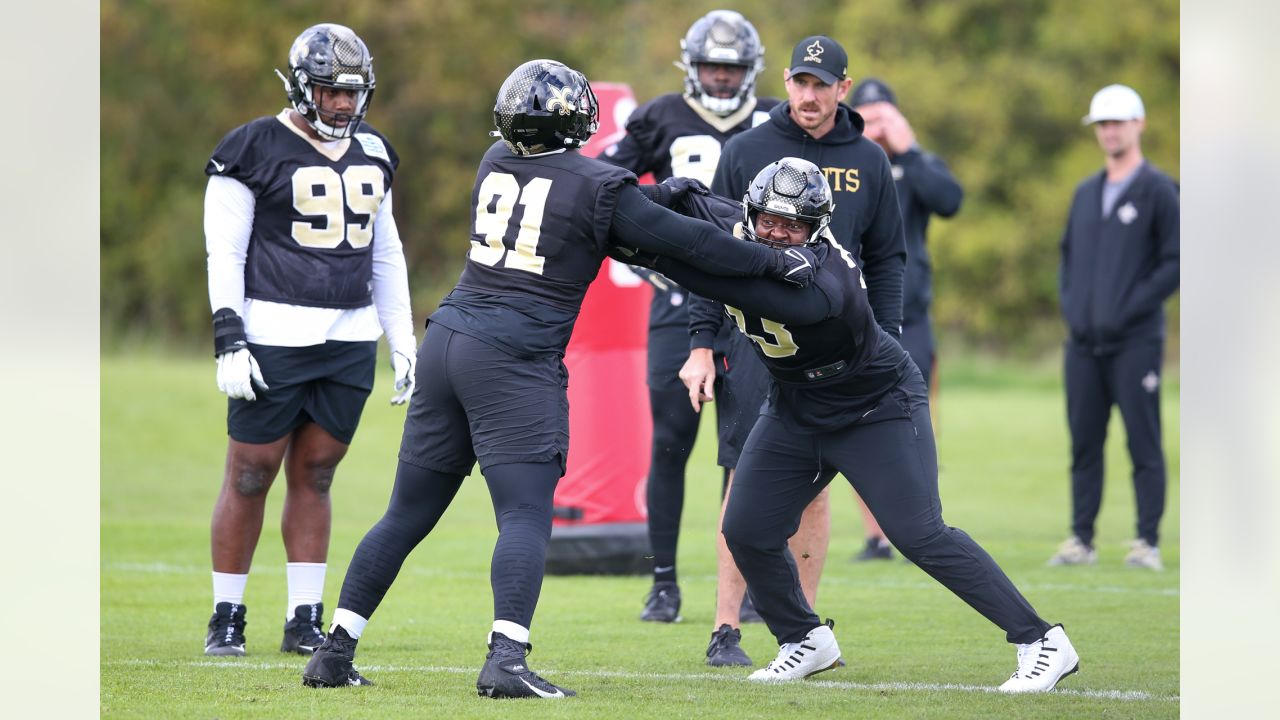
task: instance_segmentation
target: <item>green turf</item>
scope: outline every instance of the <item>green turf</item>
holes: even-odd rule
[[[1099,565],[1089,568],[1047,568],[1043,563],[1067,531],[1067,445],[1062,396],[1055,369],[956,362],[944,369],[938,435],[945,518],[984,544],[1047,620],[1065,623],[1082,658],[1081,671],[1048,696],[1006,697],[988,692],[1013,670],[1014,653],[1001,632],[908,563],[848,563],[860,544],[861,526],[846,484],[834,485],[831,553],[819,592],[818,612],[835,619],[847,667],[789,687],[762,687],[744,682],[748,669],[711,670],[702,661],[713,618],[715,510],[719,491],[712,436],[706,425],[691,465],[679,557],[684,622],[658,626],[637,621],[648,578],[547,577],[534,628],[532,667],[581,694],[567,702],[519,704],[521,717],[788,717],[799,711],[807,717],[1177,717],[1179,710],[1178,393],[1173,383],[1163,392],[1170,484],[1162,547],[1167,570],[1160,574],[1123,568],[1120,562],[1132,533],[1133,505],[1121,424],[1115,415],[1108,450],[1108,483],[1099,530]],[[277,653],[285,606],[284,558],[278,530],[283,491],[274,490],[248,590],[248,657],[216,660],[202,656],[204,626],[210,612],[209,519],[223,469],[225,401],[215,388],[213,360],[145,356],[102,359],[101,598],[101,712],[109,717],[288,718],[501,717],[518,711],[511,703],[477,698],[473,690],[491,617],[488,565],[496,532],[486,492],[479,478],[470,478],[436,531],[414,553],[363,637],[357,664],[377,687],[315,692],[299,685],[303,658]],[[353,447],[334,483],[334,526],[325,599],[332,608],[355,543],[382,513],[388,497],[404,410],[388,406],[389,376],[383,369]],[[747,625],[742,644],[760,665],[777,650],[763,625]]]

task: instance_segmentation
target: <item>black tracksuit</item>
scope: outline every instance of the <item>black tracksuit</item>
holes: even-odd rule
[[[903,322],[901,343],[920,369],[926,384],[931,383],[935,345],[929,311],[932,300],[932,267],[926,243],[930,216],[936,214],[944,218],[953,216],[960,208],[964,190],[940,158],[915,146],[904,153],[890,157],[903,219],[907,256],[903,293]]]
[[[1145,161],[1108,216],[1101,214],[1105,170],[1085,180],[1077,188],[1061,244],[1060,301],[1068,332],[1064,356],[1068,420],[1072,438],[1073,533],[1091,546],[1102,493],[1105,436],[1112,405],[1118,405],[1125,424],[1132,464],[1137,508],[1137,536],[1156,546],[1165,502],[1166,473],[1161,438],[1158,392],[1165,331],[1164,301],[1179,287],[1179,193],[1175,181]]]

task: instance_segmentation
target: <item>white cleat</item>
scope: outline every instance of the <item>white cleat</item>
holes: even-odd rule
[[[1018,667],[1011,677],[998,688],[1000,692],[1010,693],[1047,692],[1053,690],[1060,680],[1076,672],[1079,667],[1079,658],[1061,625],[1054,625],[1041,639],[1029,644],[1018,644]]]
[[[1126,566],[1160,571],[1164,569],[1159,549],[1140,538],[1132,541],[1130,550],[1125,557]]]
[[[799,643],[786,643],[781,646],[777,657],[765,667],[757,670],[748,676],[749,680],[760,682],[785,682],[803,679],[838,666],[840,662],[841,653],[832,629],[833,622],[828,619],[827,624],[821,625],[812,630]]]
[[[1078,536],[1073,536],[1062,542],[1055,553],[1049,560],[1047,564],[1051,566],[1072,565],[1095,565],[1097,560],[1097,554],[1095,549],[1082,543]]]

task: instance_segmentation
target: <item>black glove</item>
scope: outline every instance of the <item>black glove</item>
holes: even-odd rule
[[[623,246],[610,244],[606,253],[607,256],[625,264],[645,268],[654,269],[660,258],[657,254],[642,252],[637,249]]]
[[[806,287],[813,283],[817,267],[817,260],[812,250],[804,247],[790,247],[777,252],[775,265],[772,269],[772,276],[798,287]]]
[[[683,202],[685,196],[691,193],[701,195],[710,195],[710,190],[698,180],[688,177],[673,176],[660,183],[670,189],[671,195],[668,207],[674,207]]]

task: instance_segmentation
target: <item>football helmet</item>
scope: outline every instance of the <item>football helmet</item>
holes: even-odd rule
[[[812,162],[796,157],[784,157],[762,169],[751,182],[742,202],[744,217],[743,229],[748,239],[775,247],[787,247],[785,243],[773,242],[755,235],[755,218],[762,211],[809,223],[812,228],[804,246],[814,246],[821,243],[821,233],[829,226],[834,205],[831,190],[823,172]]]
[[[584,145],[599,128],[599,103],[586,77],[582,73],[554,60],[539,59],[526,62],[514,70],[503,83],[498,93],[494,109],[494,123],[497,129],[489,134],[494,137],[501,137],[512,152],[519,155],[534,155]]]
[[[290,49],[287,76],[277,69],[276,73],[284,83],[288,98],[297,112],[304,117],[313,129],[324,138],[332,140],[350,137],[355,133],[368,109],[376,85],[371,55],[365,44],[350,28],[336,24],[324,23],[307,28],[297,37]],[[336,116],[320,109],[315,93],[316,86],[354,90],[356,94],[355,107],[345,125],[335,124]]]
[[[746,99],[753,96],[757,74],[764,68],[764,50],[755,27],[738,12],[729,10],[715,10],[695,21],[681,41],[681,60],[676,65],[685,71],[685,95],[697,99],[703,107],[720,116],[726,116],[737,110]],[[728,98],[717,98],[708,93],[699,81],[697,65],[701,63],[716,63],[746,67],[745,77],[734,95]]]

